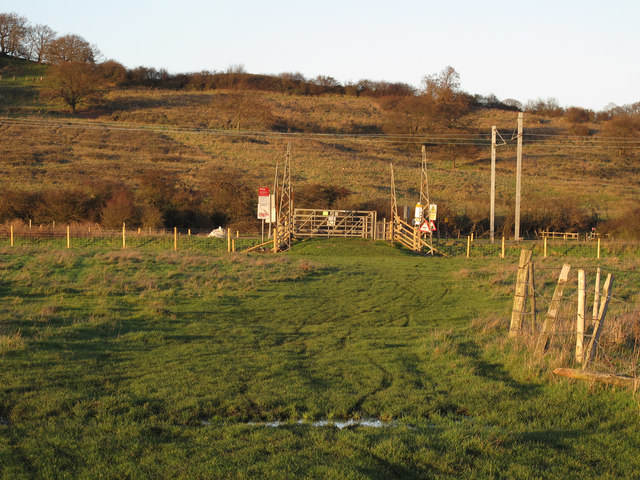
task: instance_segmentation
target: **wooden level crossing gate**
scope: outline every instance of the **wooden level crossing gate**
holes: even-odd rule
[[[350,237],[367,238],[376,239],[376,234],[377,212],[371,211],[331,210],[301,209],[295,209],[293,217],[293,236],[298,237]]]

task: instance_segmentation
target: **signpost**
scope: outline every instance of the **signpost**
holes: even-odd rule
[[[264,242],[264,225],[265,221],[271,222],[271,203],[272,205],[270,192],[268,187],[260,187],[259,192],[257,214],[257,218],[261,220],[262,226],[262,242]]]

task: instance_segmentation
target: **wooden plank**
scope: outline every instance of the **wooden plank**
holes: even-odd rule
[[[598,382],[613,385],[633,388],[634,390],[638,387],[640,379],[631,377],[593,372],[589,372],[579,369],[557,368],[552,372],[556,375],[575,379]]]
[[[564,264],[560,273],[557,286],[555,290],[546,316],[543,324],[542,331],[538,339],[535,352],[539,356],[543,355],[548,347],[552,333],[555,329],[555,325],[561,300],[565,286],[567,282],[570,269],[570,265]]]
[[[603,293],[604,301],[601,302],[599,313],[595,323],[592,336],[585,358],[583,365],[583,370],[591,362],[595,359],[596,353],[603,327],[606,314],[611,297],[611,293],[613,281],[613,276],[609,273],[608,275],[603,288]]]
[[[509,333],[509,337],[513,338],[518,334],[521,328],[525,313],[524,311],[526,302],[529,270],[528,266],[531,260],[532,254],[532,250],[522,249],[520,257],[513,305]]]

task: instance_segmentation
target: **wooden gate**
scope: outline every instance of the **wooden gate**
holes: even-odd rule
[[[293,219],[293,235],[296,237],[346,237],[375,238],[376,232],[377,212],[371,211],[329,210],[301,209],[295,209]]]

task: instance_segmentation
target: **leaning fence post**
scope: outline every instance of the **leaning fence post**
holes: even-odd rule
[[[597,267],[596,274],[595,286],[594,291],[594,298],[592,318],[593,322],[595,322],[597,318],[598,314],[600,299],[600,289],[601,271],[600,267]]]
[[[544,354],[548,346],[552,331],[555,329],[555,324],[564,288],[567,282],[570,269],[571,268],[569,264],[564,264],[561,271],[556,288],[553,295],[548,311],[543,324],[542,331],[538,339],[535,352],[538,356]]]
[[[578,305],[577,310],[576,331],[577,333],[575,354],[576,362],[582,363],[583,359],[584,340],[585,320],[585,298],[586,282],[584,270],[580,269],[578,272]]]
[[[526,302],[529,270],[528,265],[531,260],[532,252],[531,250],[522,249],[520,257],[515,292],[509,333],[509,337],[513,338],[517,335],[521,328],[524,316],[524,310]]]
[[[535,277],[534,274],[534,265],[532,261],[529,261],[528,268],[528,295],[530,302],[531,306],[532,326],[534,331],[537,324],[536,307]]]
[[[471,240],[470,242],[471,237],[469,236],[467,236],[467,245],[466,258],[469,258],[470,256],[470,246]]]
[[[596,351],[599,343],[599,339],[601,335],[608,306],[611,296],[611,292],[613,280],[613,276],[609,273],[608,275],[603,288],[603,294],[604,300],[600,306],[598,317],[594,325],[593,333],[582,368],[585,369],[587,365],[595,359]]]

